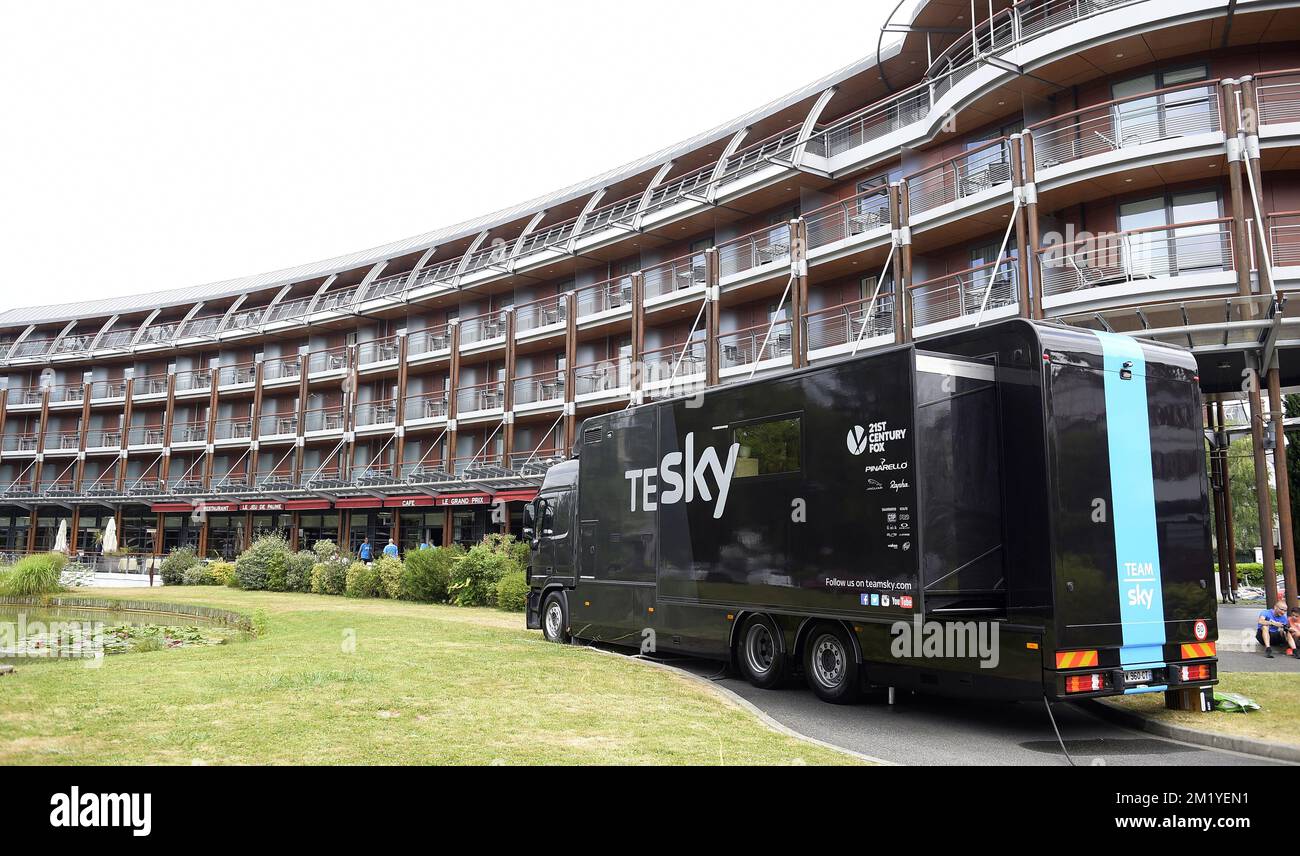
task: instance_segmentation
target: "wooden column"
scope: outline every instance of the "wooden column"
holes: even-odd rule
[[[1275,367],[1268,371],[1270,415],[1274,428],[1274,466],[1276,483],[1279,525],[1287,608],[1297,608],[1300,604],[1297,600],[1295,554],[1285,436],[1283,407],[1281,402],[1279,370]],[[1265,590],[1272,586],[1273,575],[1270,567],[1265,566]]]
[[[1232,502],[1229,451],[1229,441],[1223,403],[1220,401],[1216,403],[1217,431],[1222,440],[1219,450],[1222,478],[1222,499],[1224,507],[1224,523],[1226,531],[1226,547],[1228,554],[1226,569],[1231,590],[1235,591],[1238,578],[1235,541],[1234,514]]]
[[[85,485],[85,472],[91,411],[90,402],[92,393],[93,373],[87,372],[83,374],[82,397],[78,451],[79,460],[74,472],[74,493],[80,494]],[[0,433],[3,433],[3,421],[0,417]]]
[[[398,480],[404,477],[405,461],[405,416],[409,374],[407,365],[409,342],[408,329],[402,328],[396,331],[398,358],[398,371],[397,394],[394,401],[395,415],[394,462],[393,477]]]
[[[1259,155],[1258,119],[1259,111],[1255,79],[1247,75],[1240,80],[1242,104],[1247,121],[1246,126],[1239,129],[1245,134],[1246,150],[1241,154],[1247,159],[1254,178],[1260,208],[1259,215],[1264,216],[1261,161]],[[1262,236],[1266,223],[1259,222],[1249,230],[1257,259],[1271,259],[1270,248]],[[1273,285],[1270,274],[1271,265],[1257,264],[1261,293],[1272,293]],[[1248,184],[1243,187],[1248,200],[1244,214],[1246,219],[1256,219]],[[1282,502],[1279,498],[1279,507]]]
[[[449,370],[447,385],[447,413],[446,450],[443,463],[445,473],[454,474],[454,460],[456,452],[459,379],[461,363],[460,356],[460,333],[459,318],[448,320],[448,329],[450,349]]]
[[[1258,373],[1253,373],[1248,389],[1251,415],[1252,446],[1263,565],[1266,581],[1275,575],[1275,551],[1273,537],[1273,518],[1264,441],[1264,421],[1260,383],[1262,379]],[[1267,603],[1271,607],[1275,600],[1275,586],[1264,585]]]
[[[632,299],[631,340],[631,385],[630,392],[633,405],[640,405],[644,401],[643,388],[645,380],[644,362],[645,344],[645,315],[644,298],[645,282],[643,272],[637,271],[631,275]]]
[[[127,464],[129,458],[128,448],[133,416],[133,405],[134,373],[133,369],[127,369],[125,377],[124,408],[122,418],[118,471],[116,477],[116,489],[119,494],[126,490]]]
[[[41,399],[41,407],[38,420],[38,431],[36,441],[36,452],[33,470],[32,486],[34,491],[40,492],[42,473],[43,475],[46,434],[48,429],[50,388],[46,387],[42,390]]]
[[[162,484],[166,488],[170,476],[171,450],[175,420],[175,402],[176,368],[174,364],[168,366],[167,375],[167,393],[163,425],[163,453],[160,463],[159,473]]]
[[[446,508],[443,513],[444,518],[443,523],[442,546],[449,547],[454,543],[452,531],[453,521],[452,512],[450,508]]]
[[[1021,254],[1028,256],[1030,317],[1037,319],[1043,318],[1042,298],[1042,280],[1039,265],[1040,228],[1036,181],[1036,172],[1034,142],[1032,133],[1026,131],[1023,136],[1023,159],[1024,183],[1023,192],[1025,215],[1027,230],[1027,246],[1022,247]]]
[[[506,319],[504,387],[503,394],[503,440],[501,460],[501,467],[509,468],[514,446],[514,384],[516,373],[517,352],[515,339],[516,333],[516,314],[511,306],[503,310]]]
[[[1244,156],[1239,143],[1239,125],[1236,107],[1236,89],[1233,81],[1224,80],[1219,83],[1219,102],[1222,126],[1227,141],[1230,193],[1232,208],[1231,233],[1233,256],[1239,294],[1248,296],[1251,292],[1250,263],[1250,237],[1246,223],[1249,206],[1244,194],[1244,178],[1242,172],[1242,160]]]
[[[356,409],[358,396],[359,374],[359,344],[354,344],[348,351],[348,367],[343,392],[344,439],[340,453],[339,479],[344,482],[350,481],[355,454]]]
[[[564,400],[563,454],[567,458],[572,452],[576,437],[575,369],[577,342],[577,305],[576,292],[570,291],[563,295],[566,309]]]
[[[309,385],[308,381],[309,367],[309,346],[303,345],[298,348],[299,370],[298,403],[296,418],[295,450],[292,473],[292,480],[295,485],[301,486],[303,475],[305,448],[305,434],[306,408],[309,395]]]
[[[890,214],[895,250],[892,262],[895,335],[896,342],[908,342],[911,338],[907,286],[910,282],[911,258],[910,235],[907,224],[908,217],[907,204],[907,185],[905,180],[891,185],[890,193]]]
[[[206,460],[203,470],[203,486],[205,490],[211,487],[214,473],[215,453],[215,428],[219,402],[218,395],[218,386],[219,358],[213,358],[209,361],[208,370],[208,377],[210,386],[205,449]]]
[[[705,342],[706,348],[705,356],[706,386],[711,387],[720,384],[720,352],[719,341],[721,321],[720,294],[720,262],[716,248],[711,248],[705,251],[706,278],[706,289],[704,297]]]
[[[1027,232],[1024,180],[1024,168],[1022,156],[1022,134],[1012,134],[1008,143],[1011,155],[1011,174],[1013,185],[1013,197],[1020,199],[1021,205],[1014,205],[1014,228],[1017,252],[1017,276],[1018,282],[1017,295],[1019,314],[1023,317],[1031,317],[1032,313],[1030,283],[1029,250],[1027,246]],[[993,271],[990,276],[996,276],[997,272]]]
[[[263,397],[263,389],[265,369],[265,353],[257,353],[255,357],[254,382],[253,399],[250,410],[250,428],[249,433],[250,441],[247,472],[246,485],[251,487],[257,485],[260,454],[259,442]]]
[[[808,351],[804,329],[804,316],[807,311],[809,282],[807,256],[808,239],[806,221],[801,217],[790,222],[791,300],[791,356],[792,368],[798,369],[808,365]]]

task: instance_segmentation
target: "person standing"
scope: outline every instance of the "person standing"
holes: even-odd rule
[[[399,551],[394,539],[390,537],[387,545],[383,549],[383,554],[388,557],[395,558],[399,558]]]
[[[369,538],[365,537],[359,549],[359,558],[363,563],[370,564],[373,558],[373,549]]]

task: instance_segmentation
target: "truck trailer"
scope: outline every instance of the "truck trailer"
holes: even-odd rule
[[[1157,691],[1202,706],[1217,678],[1215,602],[1199,380],[1191,353],[1162,343],[1018,319],[587,418],[576,436],[573,459],[550,468],[524,519],[530,552],[527,624],[553,642],[581,641],[725,660],[757,687],[775,687],[799,674],[824,701],[849,702],[871,687],[986,698],[1063,700]]]

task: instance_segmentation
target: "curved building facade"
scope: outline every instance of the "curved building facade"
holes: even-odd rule
[[[566,457],[584,416],[1016,315],[1148,336],[1192,347],[1206,393],[1239,395],[1255,374],[1281,388],[1300,380],[1300,313],[1284,299],[1300,280],[1300,3],[1253,0],[1021,0],[971,4],[934,0],[894,14],[887,45],[873,57],[680,145],[512,209],[381,248],[247,279],[75,305],[35,307],[0,313],[0,551],[48,550],[66,520],[72,548],[93,557],[110,518],[130,556],[114,557],[115,569],[140,569],[178,544],[230,557],[257,531],[282,531],[302,548],[321,538],[453,542],[514,524],[548,464]]]

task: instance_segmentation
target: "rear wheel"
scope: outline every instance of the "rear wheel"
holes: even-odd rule
[[[558,592],[553,592],[544,599],[542,610],[542,627],[544,636],[548,641],[556,643],[565,643],[569,641],[567,610],[563,596]]]
[[[738,663],[745,678],[755,687],[767,689],[777,686],[784,680],[788,672],[788,658],[781,643],[780,631],[768,616],[758,615],[750,618],[743,627],[738,642]]]
[[[804,647],[804,669],[807,682],[811,690],[824,701],[841,704],[855,702],[860,694],[860,670],[851,642],[843,628],[833,624],[818,624],[810,633]]]

